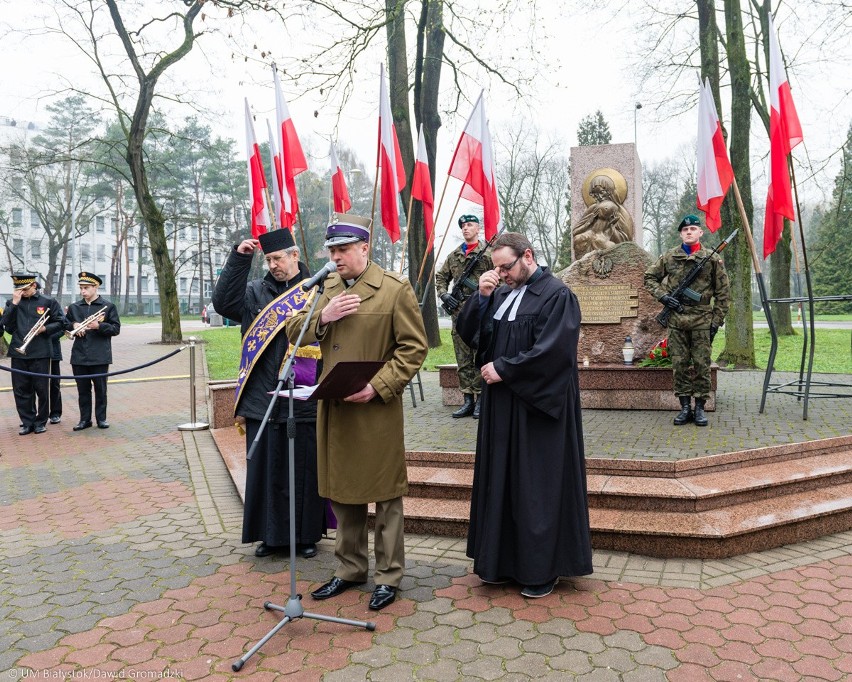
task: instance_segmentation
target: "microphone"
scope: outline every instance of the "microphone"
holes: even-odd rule
[[[302,283],[301,287],[305,292],[322,282],[332,273],[337,271],[337,265],[333,262],[327,262],[321,270],[308,280]]]

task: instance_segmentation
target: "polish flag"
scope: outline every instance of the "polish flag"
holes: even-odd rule
[[[714,232],[722,226],[720,208],[733,179],[733,171],[729,160],[721,127],[709,82],[706,78],[704,84],[699,83],[700,95],[699,104],[698,141],[697,207],[705,213],[705,221],[709,231]]]
[[[405,187],[406,181],[405,172],[391,111],[389,96],[385,81],[384,67],[381,63],[380,75],[379,153],[378,158],[378,164],[381,168],[381,207],[382,223],[388,234],[393,244],[400,239],[398,200],[399,192]]]
[[[280,184],[280,194],[283,206],[279,212],[281,227],[290,228],[296,222],[298,210],[298,202],[295,184],[295,176],[307,170],[308,166],[291,117],[288,106],[283,96],[278,76],[277,69],[273,66],[276,100],[276,110],[277,128],[279,135],[280,162],[283,180]]]
[[[486,240],[490,240],[498,232],[500,221],[500,211],[497,188],[492,143],[485,110],[483,90],[480,95],[468,120],[458,144],[448,174],[463,181],[464,185],[461,196],[484,207],[484,232]]]
[[[768,18],[770,102],[770,184],[767,197],[764,227],[764,259],[773,253],[783,232],[784,218],[795,221],[795,215],[788,163],[788,156],[793,148],[803,140],[802,131],[792,98],[789,84],[787,80],[771,14]]]
[[[434,199],[430,175],[423,127],[421,123],[411,191],[412,197],[422,203],[427,247],[425,251],[429,252],[433,248],[434,234]]]
[[[252,237],[257,239],[260,234],[267,232],[271,224],[269,215],[265,201],[264,191],[267,186],[263,168],[261,156],[254,129],[249,105],[246,97],[245,104],[247,154],[247,163],[249,186],[249,194],[251,209],[251,229]]]
[[[333,207],[335,213],[347,213],[351,207],[351,203],[344,177],[343,171],[339,163],[333,143],[330,143],[331,174],[333,195]]]
[[[281,191],[282,183],[282,174],[281,159],[277,149],[271,125],[267,118],[268,139],[269,141],[270,166],[274,171],[272,174],[272,195],[275,212],[276,217],[280,220],[283,216],[283,200]]]

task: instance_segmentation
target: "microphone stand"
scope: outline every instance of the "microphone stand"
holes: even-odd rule
[[[318,295],[314,296],[296,342],[279,375],[279,381],[258,431],[247,455],[249,460],[257,447],[262,433],[276,404],[278,396],[286,381],[289,389],[287,431],[289,456],[288,469],[290,556],[289,562],[290,578],[290,596],[286,606],[275,605],[269,601],[264,602],[264,609],[281,612],[285,614],[279,622],[239,660],[232,664],[232,670],[236,672],[242,669],[246,661],[289,622],[302,618],[308,618],[364,628],[373,632],[377,625],[373,622],[360,621],[306,612],[301,603],[301,595],[297,593],[296,576],[296,528],[295,495],[295,447],[296,425],[294,414],[294,400],[293,393],[296,373],[292,370],[296,349],[300,346],[319,299],[324,290],[324,282],[318,284]]]

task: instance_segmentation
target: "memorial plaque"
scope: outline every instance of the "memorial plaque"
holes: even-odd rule
[[[571,289],[577,297],[580,305],[583,324],[619,324],[624,317],[638,317],[638,291],[628,284],[610,284],[594,285],[572,284]]]

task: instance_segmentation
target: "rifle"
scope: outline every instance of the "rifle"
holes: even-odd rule
[[[694,302],[699,302],[702,296],[690,288],[690,286],[698,276],[703,268],[710,260],[714,254],[722,252],[737,235],[738,227],[728,237],[723,240],[705,257],[695,264],[693,268],[672,292],[667,294],[681,303],[684,297]],[[665,306],[661,312],[655,318],[660,325],[667,328],[669,318],[673,312],[672,308]]]
[[[458,302],[459,306],[451,310],[443,301],[440,306],[450,315],[460,307],[469,294],[465,295],[465,285],[469,288],[471,293],[476,290],[476,282],[468,282],[469,277],[495,240],[503,232],[502,228],[499,232],[486,242],[485,246],[480,253],[476,254],[465,267],[449,293]]]

